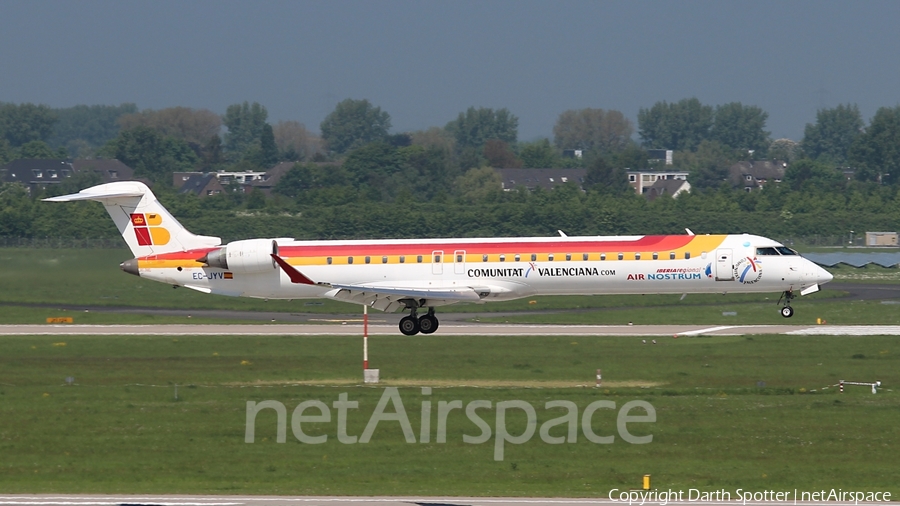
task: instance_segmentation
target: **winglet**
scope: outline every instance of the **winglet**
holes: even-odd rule
[[[292,283],[314,285],[317,284],[297,270],[283,259],[277,255],[271,253],[271,256],[275,261],[289,277]]]

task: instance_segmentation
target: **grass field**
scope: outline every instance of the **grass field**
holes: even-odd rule
[[[381,337],[370,340],[370,361],[388,385],[397,385],[417,441],[422,400],[432,401],[431,443],[406,443],[398,422],[381,422],[368,444],[338,443],[334,408],[331,423],[304,423],[306,433],[330,436],[325,444],[302,444],[293,436],[288,418],[287,443],[277,443],[274,410],[258,414],[255,443],[244,443],[246,401],[277,400],[286,406],[288,415],[303,400],[320,400],[330,406],[343,391],[360,406],[348,413],[347,433],[360,436],[385,388],[360,385],[361,342],[355,338],[225,337],[6,337],[0,342],[0,489],[7,493],[71,492],[313,494],[380,494],[604,496],[610,488],[638,488],[642,474],[651,473],[656,488],[802,489],[886,490],[899,493],[900,351],[897,337],[814,337],[754,336],[659,339],[659,344],[642,344],[642,338],[484,337],[446,338]],[[524,401],[535,407],[539,424],[563,414],[563,409],[543,409],[548,400],[567,400],[582,410],[595,400],[612,400],[618,408],[630,400],[647,400],[656,410],[657,422],[629,425],[636,435],[654,435],[651,444],[629,445],[616,432],[615,410],[599,410],[592,419],[597,435],[615,435],[613,444],[589,443],[578,428],[577,443],[547,444],[536,435],[522,445],[506,444],[503,461],[494,461],[495,437],[483,444],[465,444],[462,436],[481,432],[459,409],[447,416],[447,443],[435,443],[436,403],[455,400]],[[883,381],[884,389],[874,396],[864,387],[848,387],[844,395],[829,387],[840,380]],[[524,432],[525,414],[512,409],[506,417],[510,434]],[[594,372],[601,367],[606,386],[592,388]],[[494,408],[478,412],[494,428]],[[424,396],[418,385],[434,386],[431,396]],[[549,435],[565,435],[565,427],[555,427]]]

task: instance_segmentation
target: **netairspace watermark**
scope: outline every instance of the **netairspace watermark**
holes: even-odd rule
[[[579,419],[579,410],[575,403],[567,400],[553,400],[545,403],[544,410],[564,409],[566,414],[546,421],[538,428],[536,408],[528,402],[520,400],[501,401],[494,403],[488,400],[474,400],[464,406],[461,400],[437,402],[435,444],[447,443],[447,420],[453,410],[460,410],[474,426],[481,431],[478,435],[462,435],[463,442],[469,444],[484,444],[494,438],[494,461],[503,461],[506,443],[520,445],[530,441],[537,431],[544,444],[577,443],[579,421],[584,439],[596,444],[613,444],[615,435],[597,435],[591,422],[597,410],[616,410],[616,402],[609,400],[593,401],[583,410]],[[397,422],[407,443],[431,443],[432,400],[422,400],[418,442],[398,389],[390,386],[384,391],[362,434],[358,436],[347,434],[347,424],[350,411],[359,408],[359,402],[348,400],[348,393],[341,393],[331,407],[337,411],[336,431],[338,442],[345,444],[369,443],[379,423]],[[303,430],[303,423],[332,423],[332,411],[326,403],[319,400],[307,400],[300,403],[292,413],[290,426],[295,437],[304,444],[325,444],[328,440],[328,434],[310,435]],[[636,436],[629,432],[628,424],[656,422],[656,409],[647,401],[633,400],[623,404],[616,415],[616,429],[620,438],[629,444],[646,444],[652,442],[653,435]],[[246,418],[245,443],[255,442],[256,418],[261,410],[272,409],[277,413],[277,428],[276,443],[286,443],[287,409],[280,401],[268,400],[262,402],[246,401]],[[522,413],[528,418],[522,434],[510,434],[507,428],[507,413]],[[479,410],[495,410],[493,427],[479,414]],[[566,426],[566,435],[551,436],[551,429]],[[431,395],[431,388],[421,388],[422,397]],[[386,411],[391,404],[393,412]],[[308,410],[318,414],[307,414]]]
[[[739,488],[733,492],[723,489],[707,491],[691,488],[686,490],[631,490],[611,489],[607,497],[612,502],[632,506],[665,506],[682,502],[746,505],[760,502],[792,504],[804,503],[833,502],[858,504],[862,502],[891,502],[891,492],[875,491],[851,491],[838,488],[806,491],[797,489],[789,490],[774,490],[750,491]]]

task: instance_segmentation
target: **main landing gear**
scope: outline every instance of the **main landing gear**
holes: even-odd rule
[[[424,334],[430,334],[436,331],[439,325],[439,322],[434,313],[434,308],[430,307],[425,315],[417,317],[417,306],[410,307],[410,314],[399,321],[399,329],[404,335],[411,336],[420,332]]]
[[[794,311],[790,304],[792,299],[796,297],[795,296],[792,291],[785,291],[779,299],[779,304],[784,299],[784,305],[780,310],[782,317],[789,318],[794,315]]]

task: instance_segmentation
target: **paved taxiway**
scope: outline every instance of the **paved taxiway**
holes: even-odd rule
[[[312,506],[317,505],[330,506],[489,506],[542,505],[587,505],[620,506],[629,504],[618,501],[612,501],[607,498],[509,498],[495,497],[485,498],[463,497],[387,497],[383,496],[367,497],[303,496],[299,497],[279,496],[243,496],[119,495],[2,495],[0,499],[0,505],[21,506]],[[851,506],[876,503],[790,501],[786,502],[764,501],[748,501],[747,505],[758,506],[842,506]],[[741,501],[686,501],[669,501],[672,506],[729,506],[742,505]],[[657,503],[647,503],[651,506]]]
[[[803,335],[831,335],[840,336],[863,335],[900,335],[900,325],[860,325],[848,326],[826,325],[735,325],[731,326],[675,325],[534,325],[512,324],[442,324],[435,336],[565,336],[642,336],[655,337],[712,335],[725,336],[772,334]],[[221,325],[217,324],[111,325],[0,325],[0,335],[53,335],[57,336],[80,335],[159,335],[270,336],[308,336],[319,335],[342,336],[361,336],[364,328],[359,321],[349,323],[312,325],[255,324]],[[399,335],[398,329],[393,325],[368,325],[369,336]]]

